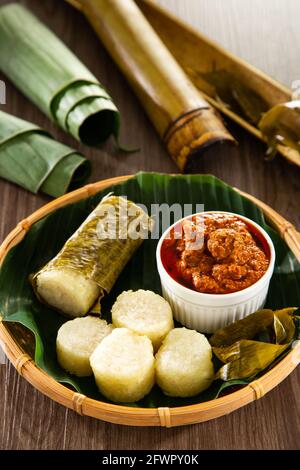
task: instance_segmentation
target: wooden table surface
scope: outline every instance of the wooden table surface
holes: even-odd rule
[[[216,449],[300,449],[300,408],[299,391],[300,369],[291,374],[284,382],[262,399],[229,415],[207,423],[174,429],[152,428],[129,428],[110,424],[77,415],[45,397],[19,376],[10,364],[0,366],[0,449]],[[57,139],[78,148],[92,160],[93,166],[92,182],[113,176],[133,173],[139,170],[177,172],[176,167],[169,158],[137,99],[83,17],[61,0],[29,0],[20,2],[31,8],[44,22],[48,24],[109,89],[123,116],[122,141],[139,146],[140,152],[129,155],[118,154],[110,142],[99,151],[84,147],[59,130],[7,81],[7,103],[2,109],[39,124],[49,130]],[[211,37],[289,86],[300,77],[300,31],[299,26],[300,4],[298,0],[195,0],[158,0],[164,5]],[[300,228],[300,169],[290,165],[280,157],[271,162],[264,161],[264,148],[262,144],[234,125],[229,125],[240,144],[232,157],[202,162],[202,172],[213,174],[263,200]],[[0,239],[4,238],[17,222],[48,201],[46,196],[36,196],[9,183],[0,180]]]

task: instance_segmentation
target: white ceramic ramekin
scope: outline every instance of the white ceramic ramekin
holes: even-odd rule
[[[180,284],[173,279],[164,268],[161,258],[161,248],[164,239],[172,228],[182,220],[178,221],[166,230],[159,240],[156,253],[157,265],[162,287],[163,296],[170,303],[173,313],[175,319],[188,328],[195,329],[204,333],[212,333],[218,329],[245,317],[259,309],[263,308],[267,295],[271,278],[274,270],[275,256],[275,250],[272,241],[267,233],[257,224],[251,220],[241,215],[228,212],[218,211],[212,211],[209,213],[221,213],[233,215],[238,217],[254,227],[263,236],[269,247],[270,251],[270,262],[267,270],[263,276],[255,283],[249,287],[237,292],[226,294],[213,294],[201,293],[190,289]]]

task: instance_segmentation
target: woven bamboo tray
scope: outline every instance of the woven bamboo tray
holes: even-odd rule
[[[203,422],[225,415],[253,401],[262,397],[287,377],[296,367],[300,362],[300,342],[291,350],[287,356],[272,369],[260,378],[239,390],[223,397],[194,405],[170,408],[164,407],[151,409],[147,408],[134,408],[106,403],[89,398],[72,390],[57,382],[45,372],[37,367],[32,359],[21,347],[10,328],[5,323],[0,323],[0,338],[1,344],[7,356],[19,373],[38,390],[55,401],[81,414],[117,424],[137,426],[157,426],[170,427]],[[131,176],[122,176],[102,181],[83,187],[47,204],[19,223],[13,231],[9,234],[0,247],[0,266],[12,247],[19,243],[25,236],[30,227],[36,222],[53,211],[61,207],[93,195],[109,186],[125,181]],[[281,235],[300,262],[300,235],[293,225],[264,203],[253,197],[236,189],[241,194],[256,203],[263,211],[267,220]]]

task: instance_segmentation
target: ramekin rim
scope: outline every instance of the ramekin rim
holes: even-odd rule
[[[161,278],[161,274],[160,270],[165,274],[168,280],[175,288],[184,293],[195,298],[202,299],[218,300],[222,299],[227,300],[234,300],[240,296],[245,296],[258,288],[269,281],[273,274],[275,263],[276,254],[274,245],[268,233],[258,224],[251,219],[243,215],[227,211],[220,211],[217,210],[213,211],[205,211],[194,213],[188,216],[186,216],[178,220],[165,230],[158,242],[156,250],[157,269]],[[260,279],[248,287],[244,289],[232,293],[222,294],[214,294],[198,292],[189,288],[184,286],[172,278],[163,265],[161,258],[161,245],[167,233],[177,224],[184,220],[194,216],[208,213],[219,213],[233,215],[254,225],[265,239],[270,249],[270,258],[269,265],[266,271]]]

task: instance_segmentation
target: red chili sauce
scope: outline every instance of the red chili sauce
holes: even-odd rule
[[[199,292],[214,294],[226,294],[242,290],[250,286],[256,282],[264,275],[268,268],[270,260],[270,248],[262,234],[252,225],[233,215],[217,213],[211,213],[201,214],[185,219],[177,224],[169,233],[162,243],[161,252],[161,257],[164,268],[174,280],[186,287]]]

